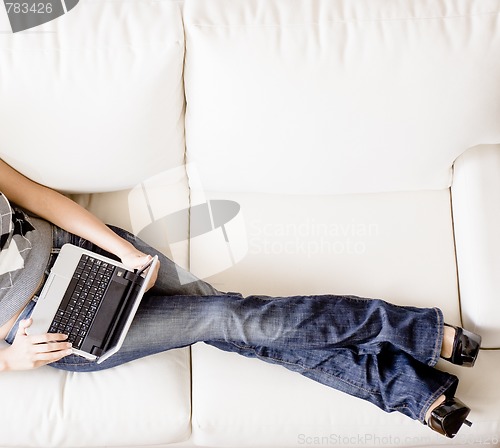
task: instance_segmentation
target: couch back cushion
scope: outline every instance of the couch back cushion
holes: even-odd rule
[[[186,53],[185,76],[187,103],[186,133],[189,161],[196,164],[206,190],[282,193],[346,193],[447,188],[450,184],[452,165],[456,157],[469,147],[482,143],[500,143],[500,42],[499,23],[500,3],[496,0],[405,0],[394,2],[379,0],[294,0],[292,8],[289,0],[185,0]]]
[[[140,181],[162,171],[182,164],[184,160],[184,97],[182,76],[184,52],[184,36],[182,26],[182,5],[176,1],[103,1],[81,0],[78,4],[64,15],[41,26],[17,33],[11,33],[5,8],[0,8],[0,157],[37,181],[66,191],[83,192],[115,190],[134,186]]]

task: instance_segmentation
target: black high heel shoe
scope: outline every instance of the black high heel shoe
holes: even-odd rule
[[[456,333],[454,340],[452,354],[449,358],[443,357],[443,359],[447,360],[454,364],[469,367],[473,366],[477,358],[481,343],[481,336],[466,330],[460,327],[456,327],[451,325],[445,324],[447,326],[455,329]]]
[[[438,406],[432,411],[427,425],[435,431],[449,438],[453,438],[457,433],[462,425],[465,424],[470,427],[472,423],[466,419],[471,410],[466,405],[456,398],[447,398],[442,404]]]

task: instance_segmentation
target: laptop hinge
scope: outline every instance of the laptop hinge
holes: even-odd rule
[[[144,278],[140,275],[134,272],[130,271],[126,271],[124,275],[123,276],[124,279],[131,282],[135,284],[141,285]]]
[[[93,347],[91,351],[91,354],[96,355],[94,356],[100,357],[102,354],[104,350],[98,347],[94,346]]]
[[[133,292],[145,279],[137,273],[126,271],[120,278],[115,277],[109,286],[105,297],[97,316],[92,325],[87,339],[82,347],[87,344],[89,348],[92,347],[89,353],[99,357],[113,344],[116,338],[116,331],[122,324],[124,312],[129,306]],[[110,300],[110,297],[118,294],[109,294],[111,288],[115,288],[119,290],[123,288],[122,296],[120,300]],[[110,325],[103,325],[104,321],[109,319]],[[101,321],[105,313],[108,317]],[[103,307],[108,311],[103,314]],[[107,331],[103,332],[105,326]]]

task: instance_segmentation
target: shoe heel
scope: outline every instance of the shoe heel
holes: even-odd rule
[[[449,438],[453,438],[457,433],[463,424],[471,427],[472,424],[467,418],[471,410],[466,405],[456,398],[447,398],[445,402],[438,406],[432,411],[429,419],[428,426],[435,431]]]
[[[457,365],[468,367],[472,367],[476,361],[480,348],[482,339],[480,335],[468,331],[460,327],[456,327],[451,325],[445,324],[445,325],[455,329],[456,334],[454,340],[453,348],[451,357],[445,359]]]

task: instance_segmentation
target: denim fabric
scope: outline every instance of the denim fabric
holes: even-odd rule
[[[244,297],[236,293],[223,293],[179,267],[166,257],[126,231],[112,227],[114,231],[145,253],[156,254],[160,257],[161,266],[157,283],[145,296],[121,350],[100,365],[76,355],[70,355],[50,365],[55,368],[80,372],[103,370],[135,359],[202,341],[220,349],[283,366],[321,383],[370,402],[388,412],[397,411],[423,422],[426,410],[442,394],[453,396],[459,381],[455,376],[433,368],[439,357],[443,334],[443,318],[440,309],[395,306],[382,300],[330,295],[281,297],[253,296]],[[66,241],[111,256],[87,241],[57,229],[54,235],[54,253]]]
[[[36,296],[31,299],[29,303],[25,306],[16,320],[14,324],[5,338],[5,341],[10,344],[12,344],[18,330],[19,322],[24,319],[28,319],[30,317],[37,300]]]

